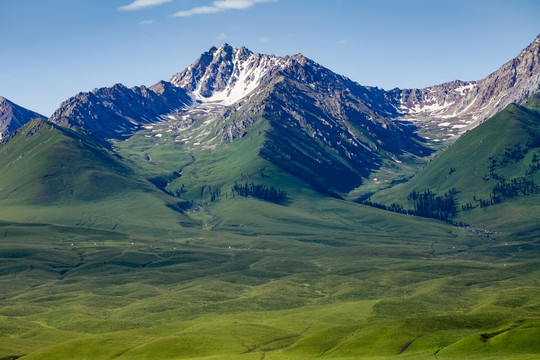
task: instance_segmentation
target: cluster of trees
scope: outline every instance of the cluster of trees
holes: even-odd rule
[[[235,183],[231,188],[233,196],[238,195],[244,197],[254,197],[266,201],[278,204],[282,202],[286,199],[286,193],[282,191],[271,186],[260,184],[249,183],[241,184]]]
[[[414,214],[425,217],[439,219],[451,222],[457,214],[457,206],[454,195],[458,193],[457,189],[452,188],[442,196],[440,196],[430,191],[429,189],[421,193],[414,191],[408,195],[408,200],[413,201],[414,203]]]
[[[540,159],[537,153],[535,153],[534,152],[533,157],[531,164],[529,164],[529,168],[526,173],[526,175],[531,175],[540,169]]]
[[[443,220],[452,224],[460,226],[465,226],[466,224],[454,221],[458,211],[456,202],[454,197],[458,192],[457,188],[452,188],[442,196],[440,196],[428,190],[422,192],[412,191],[408,196],[408,200],[414,202],[414,210],[406,209],[401,204],[393,203],[388,206],[380,203],[372,202],[364,198],[357,199],[356,202],[381,209],[398,213],[433,218]]]
[[[510,180],[507,180],[503,178],[500,179],[498,184],[493,187],[490,199],[483,199],[474,197],[474,201],[479,202],[481,208],[482,208],[501,203],[508,199],[524,195],[540,194],[540,186],[536,185],[533,181],[524,177],[518,177]],[[475,208],[471,206],[470,208]]]
[[[379,203],[369,201],[369,200],[358,199],[354,202],[356,202],[369,206],[381,209],[398,213],[405,214],[414,215],[414,212],[410,210],[404,209],[402,205],[397,203],[393,203],[389,206]]]
[[[522,147],[519,143],[514,145],[514,147],[508,148],[502,152],[496,155],[492,156],[488,158],[489,162],[488,166],[491,172],[498,168],[500,168],[511,162],[517,162],[524,158],[528,151],[528,147]]]
[[[174,196],[178,198],[181,198],[182,195],[188,191],[183,183],[180,189],[175,189],[175,191],[171,194]]]
[[[236,195],[244,197],[254,197],[266,201],[281,204],[286,198],[286,193],[274,187],[260,184],[247,183],[241,184],[236,183],[231,188],[231,193],[227,192],[224,194],[227,198],[236,196]],[[205,185],[201,187],[200,193],[201,199],[212,202],[220,200],[223,195],[220,188],[213,189],[211,185]],[[183,184],[180,188],[168,193],[174,196],[180,198],[187,192],[187,188]]]

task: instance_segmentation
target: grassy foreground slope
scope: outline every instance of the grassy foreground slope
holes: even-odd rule
[[[200,228],[196,237],[182,232],[153,238],[132,233],[75,227],[4,222],[0,223],[0,285],[2,292],[0,303],[0,358],[43,359],[284,359],[329,358],[336,359],[387,358],[452,358],[468,356],[475,359],[505,358],[532,359],[540,352],[536,340],[540,332],[538,279],[540,263],[523,255],[514,243],[504,244],[506,239],[479,235],[435,221],[385,212],[338,200],[306,197],[297,199],[285,206],[241,198],[215,202],[209,210],[218,218],[212,230]]]

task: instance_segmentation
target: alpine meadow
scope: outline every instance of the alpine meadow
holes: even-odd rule
[[[420,89],[385,89],[362,85],[323,66],[302,54],[283,56],[261,54],[227,44],[207,50],[187,68],[150,87],[115,85],[78,93],[63,102],[48,118],[0,96],[0,360],[65,359],[194,359],[202,360],[407,359],[533,360],[540,356],[540,36],[504,65],[479,81],[455,81]],[[216,0],[207,12],[237,11]],[[254,6],[258,1],[237,1],[234,6]]]

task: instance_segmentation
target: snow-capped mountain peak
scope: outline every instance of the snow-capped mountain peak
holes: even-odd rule
[[[170,82],[176,86],[184,88],[191,93],[194,99],[204,103],[211,102],[226,106],[235,103],[249,94],[272,73],[286,66],[286,59],[271,55],[263,55],[253,53],[244,47],[238,49],[226,44],[219,48],[214,47],[204,54],[192,65],[182,72],[173,76]]]

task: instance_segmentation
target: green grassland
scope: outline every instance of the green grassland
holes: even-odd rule
[[[0,359],[396,359],[535,359],[540,353],[540,247],[538,233],[527,215],[520,221],[504,220],[493,205],[480,214],[489,228],[460,228],[441,221],[393,213],[322,195],[308,187],[305,183],[259,156],[269,124],[256,118],[248,134],[232,142],[221,141],[203,115],[191,128],[178,131],[159,124],[109,148],[47,123],[31,124],[0,147],[0,227]],[[288,194],[285,202],[278,204],[232,194],[231,188],[235,183],[251,182],[279,188]],[[506,203],[509,208],[537,210],[535,197],[522,197]],[[113,184],[97,186],[91,175],[98,174]]]
[[[0,358],[45,359],[171,359],[288,359],[329,358],[333,359],[434,358],[463,358],[480,359],[501,358],[532,359],[540,352],[536,340],[540,332],[539,264],[536,250],[523,254],[520,241],[476,233],[432,220],[385,212],[340,200],[304,197],[284,206],[253,199],[231,199],[212,204],[206,211],[212,215],[216,224],[158,236],[85,227],[7,222],[0,223],[0,289]]]

